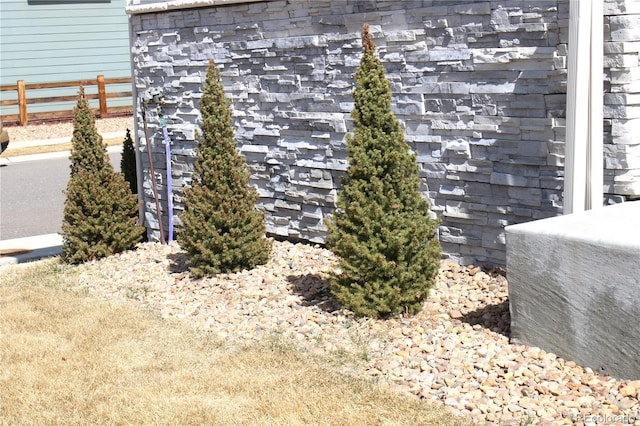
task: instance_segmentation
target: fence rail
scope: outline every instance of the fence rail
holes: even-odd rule
[[[25,80],[18,80],[16,84],[0,85],[0,92],[17,92],[17,97],[13,99],[6,99],[0,100],[0,107],[18,106],[18,114],[1,115],[3,123],[17,123],[23,126],[28,124],[30,119],[42,121],[72,117],[73,113],[69,108],[44,112],[28,113],[28,105],[39,104],[77,101],[78,95],[45,96],[35,97],[28,96],[28,92],[45,89],[74,88],[93,86],[97,86],[97,93],[91,94],[85,94],[85,98],[89,100],[98,99],[98,108],[94,108],[95,113],[102,119],[110,115],[132,113],[134,105],[126,106],[108,106],[108,100],[112,99],[132,97],[132,91],[116,92],[107,92],[107,85],[131,83],[131,77],[105,79],[103,75],[98,75],[95,80],[82,80],[46,83],[37,83],[25,84]]]

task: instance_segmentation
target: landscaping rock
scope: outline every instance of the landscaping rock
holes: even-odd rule
[[[508,283],[501,271],[471,268],[443,260],[438,279],[420,314],[384,320],[356,317],[336,304],[329,295],[326,279],[336,264],[333,254],[319,246],[275,241],[270,262],[251,271],[194,280],[187,271],[185,253],[175,244],[144,243],[138,249],[81,266],[78,288],[103,298],[125,300],[156,311],[166,318],[179,318],[200,329],[208,330],[230,345],[252,342],[269,337],[291,343],[314,356],[338,355],[343,362],[339,370],[378,380],[382,387],[393,389],[447,405],[456,414],[469,417],[480,424],[571,424],[570,415],[575,419],[597,418],[614,419],[613,423],[640,424],[639,382],[615,380],[535,347],[509,343]]]

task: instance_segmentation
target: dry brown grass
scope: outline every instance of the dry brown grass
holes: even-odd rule
[[[414,399],[379,389],[375,384],[356,378],[338,374],[321,358],[311,358],[290,347],[267,342],[249,347],[233,348],[183,323],[164,320],[152,312],[126,304],[102,301],[69,290],[75,279],[75,269],[61,264],[56,260],[46,260],[30,266],[4,267],[0,274],[0,424],[151,424],[272,425],[323,424],[362,425],[449,425],[468,424],[440,409]]]

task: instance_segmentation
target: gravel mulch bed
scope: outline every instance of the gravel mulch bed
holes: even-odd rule
[[[509,343],[509,317],[507,280],[502,274],[444,261],[437,281],[421,313],[416,316],[386,320],[355,318],[331,299],[325,278],[337,262],[331,252],[318,246],[276,241],[270,261],[254,270],[202,279],[193,279],[185,268],[186,256],[177,244],[143,243],[138,249],[81,266],[81,276],[78,286],[102,298],[126,300],[157,311],[164,317],[180,318],[198,328],[209,330],[230,343],[247,343],[273,334],[292,340],[303,350],[313,354],[345,354],[357,360],[349,372],[377,379],[381,386],[412,394],[424,399],[443,403],[457,414],[470,417],[481,424],[544,424],[640,424],[640,381],[622,381],[603,376],[537,348]]]
[[[50,122],[38,124],[32,124],[25,126],[4,126],[9,133],[12,142],[19,142],[63,138],[68,137],[70,141],[73,134],[73,126],[72,121],[62,121],[60,122]],[[121,133],[124,139],[127,127],[133,131],[133,116],[118,117],[99,119],[95,120],[97,132],[103,135],[109,133]]]

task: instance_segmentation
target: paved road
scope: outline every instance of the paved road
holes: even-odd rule
[[[12,161],[12,159],[0,157],[0,240],[5,240],[60,232],[63,215],[64,193],[70,174],[68,155],[57,155],[48,156],[55,158],[39,159],[23,161],[26,157]],[[117,171],[120,167],[120,152],[110,153],[110,159]]]

